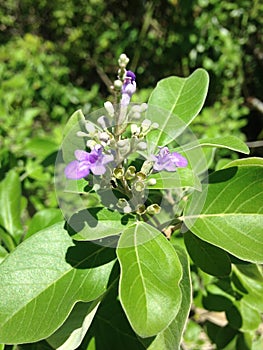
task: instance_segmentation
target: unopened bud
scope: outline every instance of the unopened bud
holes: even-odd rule
[[[118,63],[121,68],[125,68],[127,65],[129,61],[129,59],[126,54],[122,53],[124,54],[121,54],[118,60]]]
[[[100,133],[99,134],[99,140],[105,142],[106,144],[109,139],[109,136],[107,132],[102,132]]]
[[[149,119],[145,119],[144,121],[143,119],[142,126],[142,132],[146,132],[150,129],[151,125],[151,121]]]
[[[153,179],[149,179],[147,182],[148,185],[150,186],[154,186],[156,183],[157,182],[156,179],[152,178]]]
[[[98,143],[94,140],[88,140],[86,144],[88,148],[90,148],[92,151],[94,148],[97,144]]]
[[[119,79],[117,80],[115,80],[114,83],[114,88],[116,91],[120,91],[122,87],[123,84],[121,80]]]
[[[102,128],[103,129],[105,130],[106,129],[109,127],[109,123],[108,119],[104,116],[102,116],[98,118],[97,121],[97,122]]]
[[[154,204],[150,205],[148,208],[147,206],[146,212],[151,215],[159,214],[161,210],[161,207],[157,204]]]
[[[104,104],[104,106],[109,115],[109,116],[113,118],[115,113],[114,108],[111,102],[110,101],[106,101]]]
[[[92,123],[89,122],[85,124],[85,127],[89,134],[91,136],[95,135],[95,134],[97,131],[95,127]]]
[[[139,150],[143,150],[142,151],[147,149],[147,143],[145,142],[139,142],[137,146],[138,151]]]
[[[152,129],[158,129],[159,128],[159,124],[155,122],[155,124],[154,122],[151,126]]]
[[[132,135],[138,135],[140,132],[140,127],[139,127],[135,124],[131,124],[131,131]]]

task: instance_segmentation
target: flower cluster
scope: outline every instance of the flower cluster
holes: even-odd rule
[[[76,150],[75,155],[76,159],[69,163],[65,169],[65,176],[69,179],[79,179],[87,177],[91,173],[96,176],[101,176],[100,183],[96,183],[96,191],[102,191],[109,194],[108,190],[114,192],[118,192],[118,196],[114,197],[115,204],[110,204],[120,209],[125,213],[135,212],[140,215],[154,215],[160,213],[160,206],[156,203],[149,203],[145,204],[147,200],[146,193],[147,188],[155,185],[156,181],[154,178],[147,178],[151,173],[163,171],[174,172],[178,168],[187,166],[187,159],[178,153],[169,151],[168,147],[159,147],[159,152],[155,155],[147,156],[147,136],[152,130],[157,129],[159,125],[144,117],[148,107],[145,103],[138,105],[129,106],[131,98],[136,90],[136,76],[132,71],[126,70],[126,66],[129,60],[126,55],[122,54],[119,60],[118,80],[114,82],[113,89],[116,100],[121,103],[114,106],[109,100],[104,103],[105,111],[105,115],[101,115],[95,123],[88,121],[84,123],[82,131],[78,131],[77,135],[86,139],[86,145],[89,152],[82,150]],[[145,159],[138,170],[140,162],[134,163],[129,162],[129,156],[136,153]]]

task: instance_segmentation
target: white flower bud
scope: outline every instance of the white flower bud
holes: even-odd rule
[[[104,116],[102,116],[97,119],[98,124],[103,128],[101,129],[107,129],[108,125],[109,127],[109,122],[107,118]]]
[[[158,129],[159,128],[159,124],[155,122],[155,124],[154,122],[151,126],[152,129]]]
[[[94,149],[97,143],[96,141],[92,140],[88,140],[86,144],[88,148],[89,147],[92,151]]]
[[[109,136],[106,132],[103,132],[99,133],[99,140],[107,143],[108,139],[109,141]]]
[[[139,142],[137,146],[138,151],[139,150],[143,150],[142,151],[147,149],[147,143],[145,142]]]
[[[97,130],[96,129],[94,125],[91,123],[89,122],[85,124],[85,127],[89,134],[89,136],[93,136],[95,135]]]
[[[155,185],[157,181],[155,180],[157,179],[151,178],[153,179],[149,179],[147,182],[148,185],[151,186]]]
[[[119,58],[118,61],[119,66],[123,68],[125,68],[127,65],[129,61],[129,59],[126,54],[122,53]]]
[[[115,114],[114,108],[111,102],[110,101],[106,101],[104,104],[104,106],[109,115],[109,116],[113,118],[114,116],[114,112]]]
[[[123,84],[121,80],[119,79],[117,80],[115,80],[114,83],[114,88],[118,91],[120,91],[122,87]]]
[[[140,132],[140,127],[139,127],[135,124],[131,124],[131,133],[134,135],[138,135]]]
[[[151,125],[151,121],[149,119],[145,119],[144,121],[143,119],[142,126],[142,132],[147,132],[149,129]]]

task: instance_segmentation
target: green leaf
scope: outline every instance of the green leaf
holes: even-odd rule
[[[210,138],[198,140],[198,142],[192,143],[190,143],[184,146],[183,150],[185,151],[200,147],[210,147],[225,148],[246,154],[249,154],[249,149],[245,143],[241,140],[238,138],[234,136],[229,135],[227,136],[220,137],[214,138]],[[174,150],[178,150],[180,149],[176,149]]]
[[[212,275],[217,276],[225,276],[230,274],[231,270],[231,261],[228,255],[225,251],[206,242],[202,240],[189,231],[184,234],[184,239],[186,247],[190,256],[195,264],[205,272]]]
[[[263,274],[261,268],[254,264],[238,264],[233,266],[233,271],[235,276],[238,280],[238,283],[235,283],[236,281],[234,278],[234,283],[238,289],[238,293],[242,293],[242,298],[250,307],[255,309],[263,313],[263,297],[262,299],[263,291]]]
[[[0,266],[0,342],[12,344],[34,342],[46,338],[62,325],[76,302],[81,301],[88,302],[96,299],[105,292],[115,258],[114,250],[85,242],[78,242],[74,245],[69,235],[63,228],[63,223],[59,223],[35,234],[18,246],[16,250],[7,257]]]
[[[75,305],[72,311],[67,319],[63,325],[54,333],[46,341],[54,348],[58,350],[62,350],[75,349],[80,345],[86,333],[90,326],[97,311],[98,307],[100,303],[98,300],[93,302],[87,303],[80,302]]]
[[[147,337],[155,335],[165,329],[175,317],[179,309],[181,302],[181,293],[179,285],[182,275],[182,269],[179,258],[174,249],[171,245],[161,233],[146,223],[138,222],[137,224],[126,229],[121,236],[117,250],[117,254],[121,267],[121,273],[119,289],[120,301],[130,323],[135,332],[142,337]]]
[[[158,82],[157,86],[153,91],[148,102],[148,112],[147,110],[148,119],[159,124],[159,129],[153,131],[148,134],[148,140],[157,146],[164,146],[179,136],[198,114],[203,106],[208,90],[209,77],[207,72],[202,69],[198,69],[186,78],[177,77],[173,76],[162,80]]]
[[[229,252],[240,259],[257,263],[263,263],[263,239],[262,235],[263,219],[263,208],[262,204],[263,186],[262,182],[263,174],[263,167],[248,165],[250,166],[233,167],[217,171],[210,176],[207,191],[193,193],[191,202],[196,203],[194,210],[191,205],[187,205],[182,219],[187,227],[196,235],[203,240],[221,248]],[[202,208],[197,207],[204,199],[204,204]]]
[[[175,318],[165,330],[158,334],[154,341],[151,344],[148,350],[160,350],[158,349],[167,350],[179,350],[182,339],[183,333],[187,322],[191,304],[191,287],[190,272],[189,261],[186,253],[184,249],[178,246],[173,246],[179,258],[183,271],[183,275],[179,285],[182,295],[182,299],[180,309]]]
[[[60,209],[55,208],[52,208],[48,209],[44,209],[36,213],[31,220],[29,224],[28,231],[25,237],[26,238],[30,237],[30,236],[39,231],[43,229],[63,220],[63,217]]]
[[[251,166],[253,167],[257,165],[259,166],[263,166],[263,158],[255,157],[248,157],[250,158],[238,159],[233,161],[227,164],[225,167],[226,168],[237,166],[239,167],[246,166]]]
[[[9,234],[13,236],[17,244],[19,241],[22,229],[21,218],[20,220],[21,210],[21,186],[18,174],[12,170],[8,172],[4,180],[0,184],[0,224]]]
[[[256,330],[259,326],[261,322],[261,320],[260,313],[256,310],[252,308],[242,299],[238,301],[235,301],[233,307],[227,310],[226,311],[226,316],[229,322],[230,326],[236,329],[239,329],[243,331],[249,331]]]
[[[63,131],[63,135],[65,136],[69,133],[70,133],[72,129],[76,127],[76,125],[78,125],[80,131],[80,125],[82,125],[85,121],[85,117],[81,109],[80,109],[75,112],[74,112],[67,122],[67,123]]]
[[[91,208],[80,212],[72,216],[69,222],[69,224],[77,233],[72,237],[76,240],[95,240],[100,239],[106,237],[118,235],[134,223],[135,218],[131,215],[127,214],[121,214],[120,212],[111,210],[106,208]]]
[[[199,179],[197,176],[191,169],[187,168],[178,168],[176,172],[165,172],[165,171],[150,175],[147,179],[155,179],[157,183],[153,185],[149,185],[149,188],[160,189],[171,189],[185,187],[196,188],[194,189],[200,190],[201,188],[201,184]]]

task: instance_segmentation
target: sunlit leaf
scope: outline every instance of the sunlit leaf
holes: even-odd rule
[[[179,258],[172,246],[162,234],[146,223],[140,222],[136,225],[132,226],[124,231],[120,239],[117,254],[121,267],[121,272],[119,292],[121,303],[132,327],[139,336],[146,337],[155,335],[165,329],[175,317],[181,304],[181,292],[179,284],[182,276],[182,269]]]
[[[98,246],[88,242],[78,242],[74,244],[67,232],[63,228],[63,223],[59,223],[35,234],[18,246],[16,250],[7,257],[0,266],[0,342],[10,344],[33,342],[46,338],[62,325],[76,302],[81,301],[88,302],[96,299],[105,292],[115,258],[115,253],[113,249]]]
[[[202,69],[198,69],[186,78],[172,76],[164,79],[159,82],[149,98],[148,105],[147,118],[159,124],[159,128],[153,131],[148,134],[148,140],[157,146],[164,146],[179,136],[198,114],[203,106],[207,94],[209,79],[208,73]]]
[[[192,210],[193,207],[187,205],[184,215],[182,219],[186,225],[192,232],[203,240],[208,242],[225,250],[243,260],[259,263],[263,263],[263,238],[262,234],[263,220],[263,208],[262,204],[263,188],[263,166],[254,165],[227,168],[213,173],[209,178],[208,191],[196,192],[193,194],[192,201],[197,203],[196,209],[203,198],[205,203],[199,212]]]

